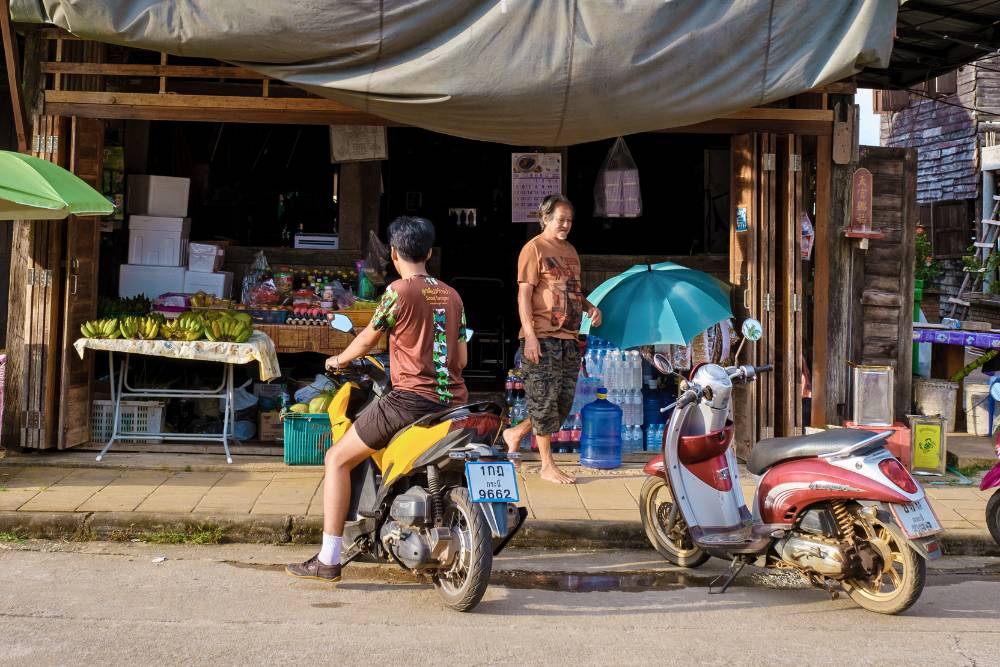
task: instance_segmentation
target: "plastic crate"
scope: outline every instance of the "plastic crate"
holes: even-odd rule
[[[331,427],[329,416],[324,413],[309,414],[297,413],[286,413],[283,418],[284,440],[284,462],[288,465],[323,465],[325,454],[331,444]]]
[[[165,402],[160,401],[122,401],[120,408],[120,423],[119,430],[123,432],[138,432],[143,433],[162,432],[163,427]],[[91,442],[104,443],[110,439],[113,430],[114,404],[109,400],[92,400]],[[163,441],[162,437],[136,438],[122,439],[121,442],[132,443],[158,443]]]

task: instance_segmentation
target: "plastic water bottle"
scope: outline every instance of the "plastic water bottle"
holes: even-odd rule
[[[607,469],[619,467],[621,463],[622,447],[621,431],[622,421],[622,412],[620,408],[607,400],[607,389],[602,387],[598,389],[596,400],[584,407],[582,414],[583,425],[581,437],[581,448],[580,461],[582,465],[592,468]]]

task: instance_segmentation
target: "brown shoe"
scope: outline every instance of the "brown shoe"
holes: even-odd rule
[[[286,566],[286,573],[297,578],[310,579],[332,582],[337,582],[341,581],[341,564],[337,563],[329,566],[322,563],[319,559],[317,555],[302,563],[290,564]]]

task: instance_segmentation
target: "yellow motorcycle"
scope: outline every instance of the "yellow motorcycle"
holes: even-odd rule
[[[344,536],[345,552],[343,565],[361,557],[395,564],[418,575],[429,577],[447,605],[459,611],[470,611],[481,601],[491,578],[493,556],[499,553],[523,525],[528,510],[515,504],[520,500],[516,472],[500,436],[502,409],[493,402],[480,402],[445,409],[423,417],[396,434],[387,447],[352,470],[352,499]],[[337,389],[328,409],[333,445],[347,431],[359,413],[391,389],[384,358],[368,356],[329,376]],[[355,332],[348,317],[336,314],[330,326],[345,333]]]

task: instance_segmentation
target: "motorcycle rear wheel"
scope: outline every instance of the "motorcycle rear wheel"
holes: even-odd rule
[[[989,531],[995,541],[1000,545],[1000,489],[998,489],[991,497],[987,504],[986,515],[986,522]]]
[[[887,567],[883,559],[883,570],[864,580],[853,579],[844,581],[849,596],[860,606],[870,611],[891,615],[902,613],[916,602],[923,590],[926,576],[926,564],[923,558],[910,547],[907,539],[890,517],[886,522],[878,518],[871,520],[859,516],[854,523],[856,535],[863,540],[877,546],[876,551],[883,550],[890,555],[891,561]]]
[[[450,608],[463,612],[469,611],[477,606],[486,592],[492,572],[492,533],[480,508],[469,499],[468,489],[455,487],[445,498],[444,511],[444,526],[451,530],[457,553],[451,567],[447,570],[436,572],[431,578],[440,596]]]
[[[668,532],[666,528],[667,519],[673,504],[665,498],[672,498],[669,486],[663,478],[651,475],[641,487],[639,507],[641,519],[647,538],[657,551],[667,560],[681,567],[695,568],[705,563],[711,557],[705,551],[694,545],[686,524],[682,516],[678,516],[672,530]]]

